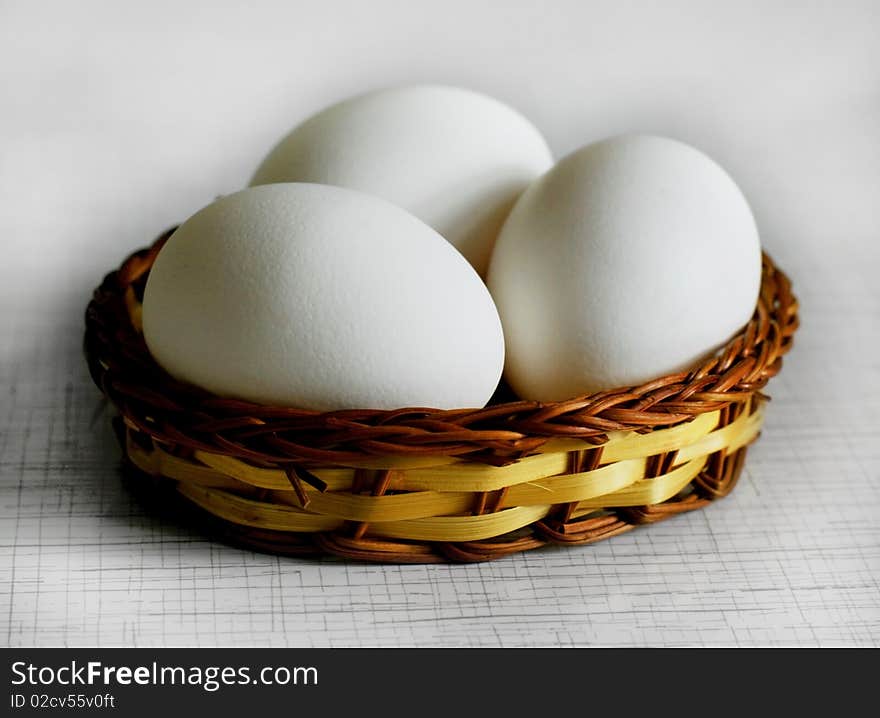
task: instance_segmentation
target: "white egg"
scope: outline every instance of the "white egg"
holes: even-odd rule
[[[494,99],[472,91],[448,86],[418,85],[374,91],[331,106],[300,124],[271,151],[253,176],[251,186],[277,182],[313,182],[343,186],[380,196],[410,211],[438,231],[466,257],[482,276],[498,231],[516,198],[530,182],[550,167],[553,161],[549,148],[538,130],[518,112]]]
[[[761,277],[761,250],[755,221],[743,193],[723,169],[700,151],[674,140],[650,136],[620,136],[589,145],[564,158],[522,195],[503,227],[495,248],[487,280],[503,322],[507,351],[505,375],[514,390],[525,399],[560,400],[607,389],[640,384],[671,373],[687,370],[716,350],[749,320],[757,301]]]
[[[172,235],[157,257],[146,286],[143,307],[143,334],[152,355],[171,375],[219,395],[262,403],[320,410],[352,408],[387,409],[412,406],[446,408],[484,406],[497,386],[503,364],[503,337],[497,312],[487,289],[471,266],[435,231],[399,207],[377,198],[348,189],[312,184],[287,183],[252,188],[224,197],[195,214]]]

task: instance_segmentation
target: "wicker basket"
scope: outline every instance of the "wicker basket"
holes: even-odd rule
[[[644,385],[549,403],[518,401],[502,387],[486,408],[461,410],[410,409],[319,412],[265,406],[216,397],[170,378],[150,357],[140,331],[141,299],[148,271],[171,230],[106,277],[88,306],[84,349],[94,381],[119,411],[120,440],[127,463],[152,491],[165,484],[212,516],[210,525],[228,539],[262,550],[290,554],[330,553],[348,558],[395,562],[479,561],[550,544],[578,545],[596,541],[703,506],[733,490],[748,446],[759,435],[766,398],[762,388],[778,371],[798,324],[797,305],[786,276],[765,256],[761,296],[752,320],[719,354],[691,372],[663,377]]]

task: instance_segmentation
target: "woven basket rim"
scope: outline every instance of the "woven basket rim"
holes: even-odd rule
[[[601,445],[614,430],[644,432],[685,422],[703,413],[746,401],[778,372],[798,326],[798,305],[787,276],[764,253],[761,292],[752,318],[721,350],[690,371],[663,376],[636,387],[625,387],[549,402],[523,400],[498,393],[486,407],[457,409],[410,407],[395,409],[353,409],[324,412],[223,398],[170,377],[151,357],[137,326],[144,283],[159,251],[176,227],[165,232],[148,247],[132,253],[119,268],[109,273],[95,290],[86,312],[85,353],[94,381],[127,421],[156,439],[218,453],[241,456],[253,461],[343,463],[367,456],[461,456],[491,464],[503,464],[530,453],[551,439],[573,439]]]

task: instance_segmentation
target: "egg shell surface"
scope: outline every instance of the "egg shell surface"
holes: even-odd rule
[[[458,408],[483,406],[495,390],[503,365],[504,344],[499,318],[487,288],[464,258],[430,227],[390,202],[347,189],[302,182],[253,187],[220,199],[192,216],[173,234],[158,255],[147,282],[143,304],[143,332],[151,354],[171,375],[216,394],[266,404],[324,411],[351,408],[390,409],[404,407]]]
[[[541,133],[521,114],[496,99],[466,89],[437,85],[415,85],[378,90],[340,102],[307,119],[289,134],[269,153],[252,178],[251,186],[277,182],[314,182],[348,187],[380,196],[410,211],[438,231],[466,257],[482,276],[485,271],[496,235],[513,204],[525,187],[554,163],[551,153]]]
[[[487,280],[502,319],[507,347],[505,377],[519,396],[536,400],[562,400],[607,389],[636,385],[690,368],[713,353],[747,322],[755,309],[761,282],[761,250],[757,226],[745,197],[727,173],[707,155],[683,143],[662,137],[633,135],[614,137],[582,148],[567,156],[523,193],[502,229],[493,254]]]

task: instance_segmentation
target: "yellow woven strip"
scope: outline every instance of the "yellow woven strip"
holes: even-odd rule
[[[551,507],[547,505],[511,508],[495,513],[476,516],[423,518],[414,520],[371,524],[368,530],[368,535],[431,541],[472,541],[498,536],[530,524],[546,516]]]
[[[194,454],[196,459],[218,471],[233,477],[237,477],[244,481],[257,487],[282,491],[292,490],[291,484],[283,470],[277,469],[255,467],[232,457],[214,454],[197,450]],[[353,474],[353,469],[314,469],[312,473],[322,480],[326,482],[329,490],[340,490],[350,488],[352,484]]]
[[[344,493],[310,493],[308,510],[350,520],[370,522],[379,521],[385,522],[447,515],[465,512],[472,508],[475,499],[474,492],[453,492],[420,491],[403,494],[378,496],[363,496]],[[520,506],[552,504],[573,501],[610,494],[641,479],[644,475],[645,465],[644,458],[618,462],[592,471],[546,478],[536,482],[523,483],[511,487],[503,499],[502,508]],[[295,505],[296,499],[291,491],[277,494],[279,500]]]
[[[576,517],[599,508],[650,505],[660,503],[673,497],[687,485],[703,468],[709,455],[720,450],[733,451],[744,446],[754,439],[760,430],[764,416],[763,401],[751,416],[745,412],[732,423],[711,433],[695,444],[678,451],[674,461],[680,466],[667,474],[650,479],[644,479],[610,495],[580,501],[572,515]]]
[[[641,458],[675,450],[698,440],[709,433],[717,426],[720,415],[719,410],[699,415],[690,422],[673,427],[655,430],[645,434],[639,434],[633,431],[623,431],[609,432],[607,441],[603,446],[601,461],[603,464],[621,460]],[[582,441],[570,439],[559,439],[548,442],[539,450],[544,453],[551,453],[555,451],[574,451],[595,448],[595,445]]]
[[[310,532],[332,530],[344,524],[341,519],[309,513],[293,507],[270,504],[244,498],[219,490],[182,483],[176,488],[181,494],[209,512],[234,523],[268,529]]]
[[[420,540],[453,541],[468,541],[494,537],[525,526],[546,516],[551,507],[547,505],[511,508],[495,513],[478,516],[438,517],[370,524],[369,535]],[[243,498],[217,490],[182,484],[177,488],[181,494],[206,510],[222,518],[239,524],[274,530],[311,532],[333,530],[342,525],[342,520],[310,513],[288,506],[280,506]]]
[[[491,491],[560,474],[567,469],[568,451],[592,447],[587,442],[559,440],[549,442],[538,455],[527,457],[507,466],[497,467],[461,461],[451,457],[404,458],[400,461],[388,458],[358,462],[373,467],[408,468],[394,477],[392,489],[409,491],[428,490],[445,492],[478,491]],[[640,458],[685,446],[707,435],[717,424],[718,412],[709,412],[686,424],[641,435],[634,432],[613,432],[603,451],[602,463]],[[198,451],[194,454],[199,461],[223,473],[259,487],[281,491],[291,490],[283,470],[255,467],[231,457]],[[351,487],[353,471],[349,469],[316,469],[313,473],[326,482],[331,490],[341,490]],[[547,448],[557,446],[553,452]]]
[[[650,479],[643,479],[614,493],[581,501],[576,508],[576,512],[586,509],[608,508],[626,506],[640,506],[660,503],[674,496],[680,491],[702,470],[706,462],[706,457],[698,457],[666,474]]]
[[[697,442],[679,449],[675,458],[676,465],[685,462],[699,456],[705,456],[717,451],[726,450],[732,451],[745,445],[757,436],[764,419],[764,402],[750,415],[744,412],[732,423],[707,435]]]
[[[576,501],[575,517],[602,508],[658,504],[676,495],[702,470],[709,455],[717,451],[733,451],[749,443],[758,434],[763,420],[763,402],[751,416],[745,413],[728,426],[712,431],[718,420],[717,412],[704,415],[687,424],[642,436],[632,433],[614,434],[603,452],[603,460],[613,461],[594,470],[570,475],[564,473],[569,465],[566,452],[539,454],[502,468],[464,462],[393,472],[390,488],[411,492],[374,497],[331,492],[351,487],[352,469],[319,469],[313,472],[329,484],[330,492],[322,494],[309,487],[309,511],[297,506],[287,476],[280,470],[254,467],[236,459],[198,451],[197,457],[204,465],[174,456],[157,447],[149,453],[129,439],[127,449],[133,463],[147,473],[177,479],[180,493],[210,512],[232,522],[270,529],[302,532],[333,530],[348,520],[369,522],[371,535],[420,540],[455,541],[476,540],[500,535],[532,523],[546,515],[552,505]],[[476,516],[461,516],[473,506],[475,492],[487,491],[508,487],[499,512]],[[676,449],[675,469],[657,478],[644,479],[645,461],[640,452],[659,453]],[[255,486],[274,490],[275,504],[243,498],[235,493]]]
[[[241,482],[231,477],[167,453],[158,446],[152,452],[148,452],[129,440],[127,444],[127,454],[134,465],[142,471],[153,476],[164,476],[179,481],[192,483],[204,486],[242,490],[252,488],[246,483]]]
[[[765,414],[765,402],[761,402],[754,413],[747,417],[741,432],[732,438],[727,448],[728,453],[747,445],[757,437],[763,425]]]
[[[410,491],[426,490],[446,492],[477,491],[491,491],[515,484],[561,473],[567,468],[567,453],[557,453],[528,457],[508,466],[500,467],[464,462],[428,468],[415,468],[397,473],[392,480],[391,489]],[[255,467],[234,458],[196,450],[195,457],[201,462],[223,473],[259,487],[282,491],[292,490],[285,473],[278,469]],[[352,487],[353,469],[314,469],[313,473],[327,483],[330,490],[342,490]]]
[[[425,491],[395,495],[369,496],[354,495],[347,493],[327,493],[309,492],[308,510],[339,518],[363,522],[404,520],[467,512],[474,506],[474,494],[467,492],[444,493]],[[291,492],[277,493],[276,497],[279,501],[295,506],[297,501],[295,494]]]
[[[630,460],[580,474],[555,477],[543,482],[543,488],[532,484],[511,488],[503,505],[519,504],[499,512],[480,516],[434,516],[388,521],[389,516],[399,517],[418,512],[464,511],[471,497],[467,495],[443,495],[436,492],[421,492],[409,495],[374,497],[356,497],[344,495],[315,495],[310,506],[317,511],[343,512],[353,520],[368,520],[379,513],[385,521],[371,523],[370,534],[398,538],[446,541],[477,540],[503,534],[529,524],[546,516],[551,504],[569,501],[576,492],[603,491],[611,486],[611,481],[626,482],[644,472],[644,461]],[[180,492],[207,510],[228,520],[247,525],[291,531],[314,531],[331,530],[342,524],[342,517],[313,513],[291,506],[281,506],[242,498],[224,491],[184,483],[179,486]],[[575,514],[580,515],[599,508],[658,504],[675,496],[703,469],[707,458],[706,453],[657,478],[636,480],[612,493],[579,500]],[[761,413],[744,415],[731,425],[715,432],[699,443],[703,449],[738,448],[752,439],[760,427]],[[193,466],[169,456],[162,469],[171,467],[186,474]],[[538,493],[547,496],[544,504],[528,505]],[[191,476],[202,479],[204,472],[196,470]],[[324,501],[326,505],[320,507],[315,501]],[[145,464],[144,469],[159,468]]]
[[[464,491],[490,491],[534,481],[561,474],[568,469],[568,450],[547,451],[545,446],[541,454],[525,458],[507,466],[496,467],[464,462],[443,466],[407,470],[393,485],[394,489],[407,490]],[[715,411],[701,415],[686,424],[641,435],[634,432],[613,432],[608,443],[603,446],[602,463],[642,458],[655,454],[674,450],[707,436],[718,423],[719,412]],[[593,446],[585,442],[560,441],[576,448],[587,448]]]
[[[385,521],[372,524],[369,533],[373,535],[420,540],[454,541],[477,540],[503,534],[529,524],[546,516],[551,506],[543,504],[534,506],[520,506],[481,516],[445,516],[396,521]],[[212,513],[235,523],[270,529],[292,531],[318,531],[331,530],[340,526],[344,520],[335,517],[310,513],[292,506],[283,506],[250,500],[219,490],[191,485],[181,484],[178,488],[180,493]],[[577,507],[578,511],[613,506],[645,505],[663,502],[677,493],[704,467],[705,458],[696,459],[661,477],[640,481],[611,495],[583,501]]]
[[[453,456],[439,456],[417,456],[411,457],[379,456],[350,461],[346,464],[355,468],[378,469],[392,469],[405,470],[456,464],[462,460]]]
[[[578,509],[659,503],[674,495],[696,475],[705,462],[701,457],[669,473],[649,480],[640,479],[644,474],[645,460],[629,460],[588,472],[545,479],[539,484],[525,484],[514,487],[506,494],[501,504],[502,508],[563,503],[580,500]],[[375,497],[333,493],[310,493],[309,512],[337,519],[370,522],[385,522],[434,517],[466,512],[474,504],[474,495],[468,492],[444,493],[426,491],[406,494]],[[190,482],[202,488],[238,488],[231,481],[232,486],[212,482],[208,483],[198,477]],[[293,492],[280,492],[275,495],[276,499],[298,510]],[[191,477],[179,477],[185,481]]]
[[[662,430],[652,431],[646,434],[638,434],[634,432],[615,432],[615,436],[610,438],[602,454],[602,463],[651,456],[675,450],[698,441],[716,428],[720,417],[719,410],[699,415],[688,423]]]
[[[408,470],[398,488],[409,490],[428,489],[438,491],[490,491],[562,473],[567,469],[568,456],[565,452],[527,457],[507,466],[499,467],[463,462],[451,466]]]
[[[504,497],[501,506],[506,507],[525,505],[553,504],[577,501],[611,494],[643,478],[645,470],[645,459],[632,459],[615,463],[591,471],[574,474],[565,474],[511,487]]]
[[[452,492],[419,491],[403,494],[376,496],[364,496],[345,493],[324,493],[310,492],[308,510],[350,520],[370,522],[383,522],[442,516],[466,512],[474,506],[475,497],[474,492]],[[513,486],[505,495],[501,507],[554,504],[590,498],[612,493],[639,480],[644,476],[645,459],[635,459],[616,463],[588,472],[562,475]],[[275,496],[278,500],[296,506],[297,500],[292,492],[280,492]]]
[[[424,491],[376,497],[327,492],[322,494],[307,487],[310,499],[308,511],[340,519],[369,522],[406,520],[466,512],[473,506],[475,499],[473,492],[446,492]],[[594,471],[545,479],[539,484],[524,484],[514,487],[506,497],[502,507],[554,503],[577,500],[612,492],[638,479],[644,473],[644,460],[634,460],[603,467]],[[132,460],[148,473],[159,473],[170,478],[204,488],[220,488],[235,491],[251,487],[223,474],[172,456],[157,448],[150,455],[134,445],[129,449]],[[286,477],[284,489],[275,493],[276,500],[298,508],[296,498]]]
[[[416,518],[430,506],[435,505],[438,510],[428,514],[452,512],[467,504],[466,492],[496,490],[506,486],[512,488],[503,502],[508,506],[583,500],[613,492],[638,479],[635,459],[616,461],[593,472],[559,476],[567,469],[567,454],[560,453],[534,456],[505,467],[493,467],[467,463],[396,473],[391,482],[391,489],[417,492],[405,501],[394,502],[402,497],[382,497],[379,503],[372,497],[352,497],[334,496],[325,500],[327,513],[355,520],[371,521],[381,509],[383,518],[404,519]],[[197,451],[196,457],[207,466],[202,466],[166,453],[160,446],[148,453],[129,440],[128,451],[133,462],[145,472],[201,485],[234,489],[249,485],[281,492],[293,492],[288,479],[282,470],[255,467],[233,458]],[[678,450],[675,463],[680,463],[721,450],[734,450],[750,442],[757,435],[763,420],[763,403],[752,415],[743,414],[732,424],[707,434]],[[634,454],[637,443],[642,449],[669,450],[673,437],[680,441],[702,432],[718,417],[714,411],[686,425],[656,432],[667,436],[662,442],[644,443],[639,435],[617,439],[610,451],[612,456]],[[327,483],[330,491],[350,488],[353,474],[352,469],[317,469],[313,472]],[[310,487],[305,487],[313,500],[321,501],[321,495]],[[449,497],[441,498],[437,492],[451,493]],[[390,504],[377,509],[384,501]]]

